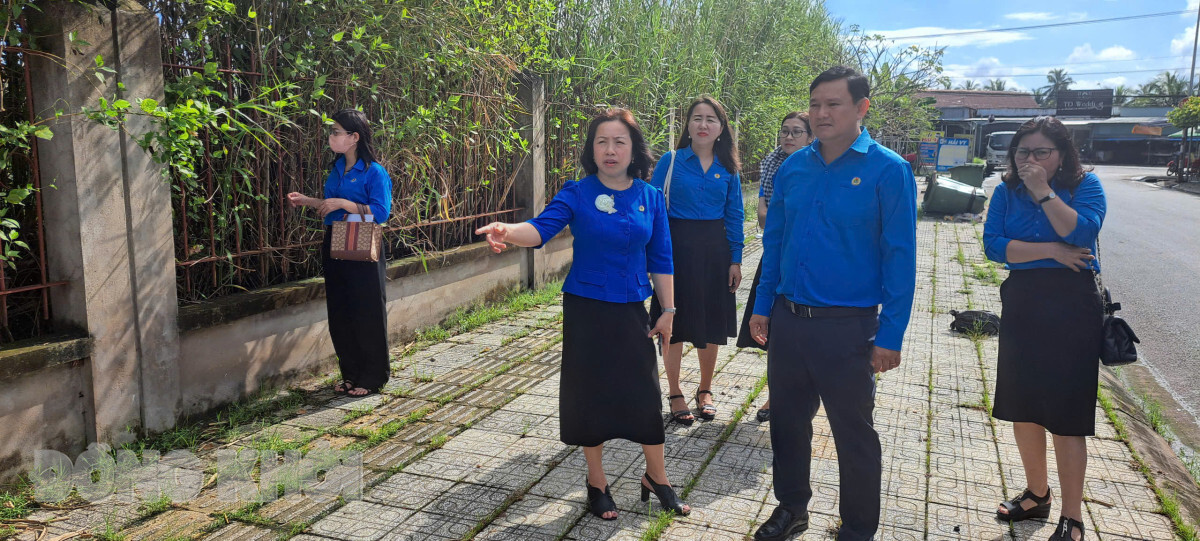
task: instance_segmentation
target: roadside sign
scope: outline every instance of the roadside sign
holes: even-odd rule
[[[921,142],[919,146],[919,163],[923,165],[932,165],[936,164],[938,148],[938,144],[936,142]]]
[[[970,140],[957,138],[939,138],[936,163],[936,171],[944,171],[957,166],[970,162]]]

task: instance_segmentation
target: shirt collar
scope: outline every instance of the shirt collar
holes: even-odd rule
[[[860,127],[860,133],[848,150],[853,150],[861,154],[866,154],[875,143],[865,127]],[[814,152],[819,153],[821,145],[820,139],[815,139],[806,149],[812,148]]]
[[[681,159],[686,160],[692,158],[696,156],[694,152],[689,145],[689,146],[682,148],[676,150],[676,155],[677,159]]]
[[[345,171],[345,156],[341,154],[335,163],[335,167],[338,172],[341,173]],[[363,171],[366,169],[366,165],[362,159],[358,159],[354,165],[351,169],[354,170]]]

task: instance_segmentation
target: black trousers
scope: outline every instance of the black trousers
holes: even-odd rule
[[[382,254],[377,263],[339,260],[330,258],[331,226],[326,226],[321,253],[325,282],[329,332],[338,360],[343,379],[353,382],[355,386],[376,391],[388,382],[390,372],[387,335],[385,280],[386,257]]]
[[[878,529],[881,497],[881,448],[878,435],[873,426],[874,378],[870,363],[878,321],[876,316],[802,318],[790,312],[780,299],[774,305],[769,329],[768,368],[772,413],[770,427],[775,495],[782,505],[797,512],[804,512],[812,496],[810,476],[813,429],[812,420],[823,401],[833,435],[838,458],[842,526],[837,540],[870,540]]]

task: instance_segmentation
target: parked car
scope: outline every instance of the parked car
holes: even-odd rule
[[[1013,137],[1016,131],[998,131],[987,135],[986,148],[986,167],[985,174],[989,174],[996,169],[1004,169],[1007,165],[1007,153]]]

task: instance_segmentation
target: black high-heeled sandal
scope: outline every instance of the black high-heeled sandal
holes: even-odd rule
[[[685,426],[691,426],[694,422],[694,417],[689,409],[687,409],[685,404],[685,409],[671,412],[671,420]],[[684,395],[679,394],[677,395],[670,395],[668,398],[668,407],[671,400],[678,398],[681,399],[685,399]]]
[[[1050,536],[1049,541],[1056,541],[1063,540],[1070,541],[1073,539],[1071,535],[1073,529],[1077,529],[1081,532],[1080,541],[1085,538],[1085,531],[1083,523],[1074,519],[1064,516],[1060,516],[1059,523],[1054,533]]]
[[[996,511],[996,518],[1001,521],[1008,521],[1017,522],[1033,518],[1048,518],[1051,508],[1051,497],[1052,491],[1048,489],[1046,495],[1041,497],[1036,496],[1027,488],[1022,494],[1009,501],[1001,502],[1001,506],[1006,510],[1007,514]],[[1025,510],[1021,504],[1025,500],[1033,501],[1035,506]]]
[[[717,410],[713,404],[709,404],[701,405],[699,396],[702,394],[707,394],[711,397],[714,397],[713,393],[709,390],[698,390],[695,395],[695,399],[697,406],[697,416],[701,419],[708,421],[714,420]]]
[[[652,486],[648,487],[644,484],[641,485],[641,502],[648,502],[651,489],[659,501],[660,505],[663,509],[675,512],[677,515],[686,516],[690,513],[690,508],[684,509],[685,504],[677,498],[672,486],[668,485],[662,485],[655,483],[648,475],[647,471],[643,477],[644,481]]]
[[[604,517],[604,513],[618,511],[611,494],[608,484],[602,490],[591,485],[585,480],[585,484],[587,488],[587,499],[589,511],[597,517],[606,520],[615,520],[619,517],[615,516],[608,518]]]

